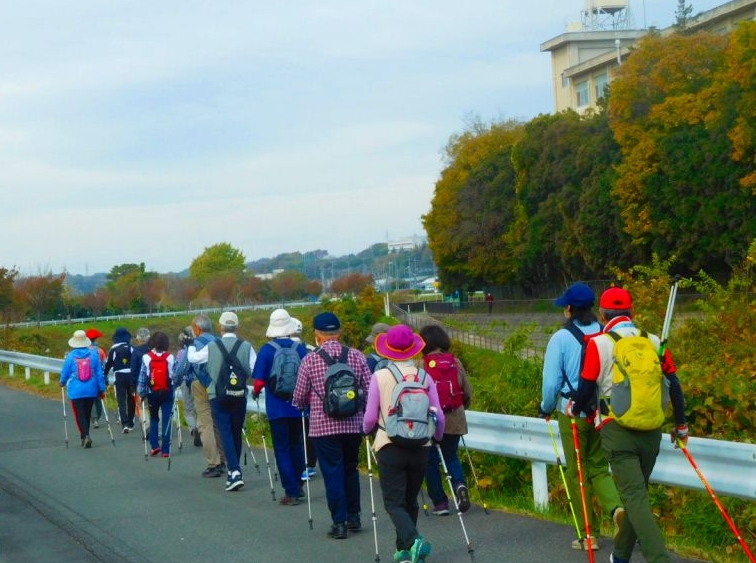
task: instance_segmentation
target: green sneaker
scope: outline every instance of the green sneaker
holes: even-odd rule
[[[424,561],[427,556],[431,553],[431,547],[430,543],[421,536],[416,538],[412,546],[410,551],[411,557],[411,563],[417,563],[420,561]]]
[[[393,556],[393,560],[397,563],[411,563],[411,555],[410,551],[406,550],[397,550]]]

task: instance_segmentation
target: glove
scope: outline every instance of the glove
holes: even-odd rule
[[[551,415],[551,413],[547,413],[543,411],[540,403],[539,403],[537,416],[542,419],[549,420]]]
[[[564,409],[564,414],[570,418],[574,418],[575,414],[573,413],[573,409],[574,401],[570,400],[569,399]]]
[[[104,392],[99,394],[99,398],[104,400],[106,396],[106,394]]]
[[[687,425],[680,426],[676,426],[670,433],[670,437],[671,441],[674,445],[675,449],[678,449],[680,446],[679,442],[681,442],[683,447],[686,447],[687,445],[689,431]]]
[[[256,379],[253,385],[252,395],[254,400],[258,400],[261,393],[266,383],[262,380]]]

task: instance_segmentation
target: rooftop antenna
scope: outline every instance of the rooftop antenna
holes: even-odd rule
[[[633,24],[629,6],[629,0],[586,0],[584,9],[581,12],[582,24],[584,31],[611,31],[631,29]]]

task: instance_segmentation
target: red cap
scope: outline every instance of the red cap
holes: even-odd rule
[[[103,336],[104,335],[100,331],[95,328],[91,328],[86,330],[85,334],[90,340],[94,340]]]
[[[630,293],[625,289],[618,287],[613,287],[606,290],[601,296],[599,302],[599,307],[603,309],[614,310],[627,310],[632,309],[632,299]]]

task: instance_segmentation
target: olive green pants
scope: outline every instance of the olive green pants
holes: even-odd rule
[[[614,555],[618,558],[630,560],[633,549],[637,540],[647,563],[669,563],[670,559],[661,533],[651,509],[647,488],[660,448],[661,430],[643,431],[636,431],[624,428],[611,420],[600,431],[603,447],[615,478],[626,512],[626,516],[614,547]]]

